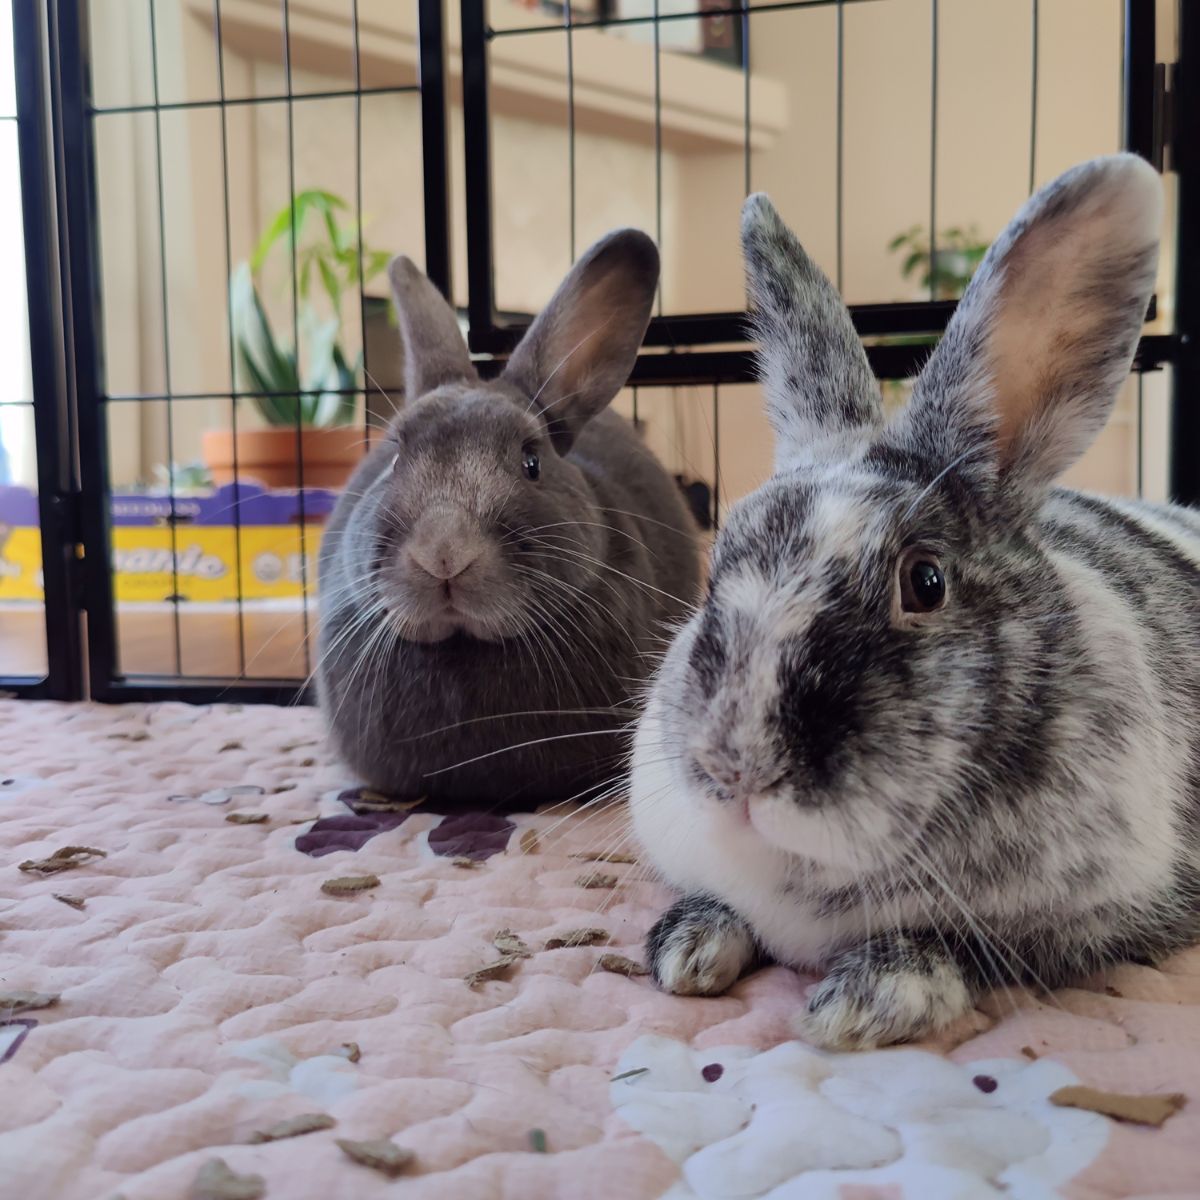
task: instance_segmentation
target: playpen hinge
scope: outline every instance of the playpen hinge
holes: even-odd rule
[[[54,497],[54,504],[58,517],[58,530],[67,566],[68,583],[72,606],[81,610],[87,608],[83,574],[84,546],[82,512],[82,493],[75,491],[57,493]]]

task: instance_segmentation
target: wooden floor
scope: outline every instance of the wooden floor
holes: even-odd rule
[[[128,606],[118,611],[119,667],[123,674],[178,675],[202,677],[239,677],[304,680],[315,664],[315,609],[310,610],[307,641],[303,614],[299,611],[247,610],[240,625],[235,611],[193,610],[180,606],[178,648],[174,616],[168,607],[139,608]],[[0,675],[42,675],[46,668],[44,620],[40,609],[29,607],[0,607]],[[312,661],[306,661],[305,645],[311,647]]]

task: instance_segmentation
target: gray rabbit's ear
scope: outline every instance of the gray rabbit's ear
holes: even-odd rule
[[[753,322],[759,344],[758,360],[770,420],[776,434],[776,469],[850,453],[882,425],[880,392],[845,304],[828,278],[812,261],[765,194],[749,196],[743,207],[741,233]]]
[[[608,405],[629,377],[648,324],[659,275],[659,254],[652,240],[639,230],[627,229],[613,232],[596,243],[579,259],[512,354],[502,377],[525,394],[542,414],[560,454],[567,451],[585,423]]]
[[[959,460],[974,460],[973,469],[997,476],[1009,490],[1039,492],[1083,453],[1105,423],[1131,365],[1155,280],[1162,209],[1162,186],[1153,168],[1137,156],[1121,154],[1080,164],[1037,192],[995,241],[967,289],[940,342],[915,385],[913,399],[898,425],[923,458],[945,467]]]
[[[390,262],[388,272],[404,343],[406,394],[410,401],[448,383],[477,382],[478,376],[472,364],[455,314],[443,296],[408,257],[398,256]]]

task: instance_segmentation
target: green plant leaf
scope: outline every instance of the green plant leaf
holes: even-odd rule
[[[912,251],[906,258],[901,267],[901,273],[904,278],[908,278],[916,268],[922,264],[928,262],[928,252],[918,249]]]
[[[341,286],[333,270],[323,256],[316,259],[324,288],[329,298],[335,314],[340,314]]]

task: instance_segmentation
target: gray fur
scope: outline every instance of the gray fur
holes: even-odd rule
[[[579,261],[498,380],[484,384],[473,371],[452,313],[433,287],[404,260],[391,270],[406,346],[411,391],[384,441],[365,458],[339,501],[322,542],[319,694],[333,738],[346,762],[370,785],[390,793],[482,802],[539,803],[598,787],[618,774],[628,750],[629,702],[658,657],[667,629],[694,599],[699,575],[694,527],[677,487],[625,420],[603,409],[627,377],[646,327],[657,279],[657,253],[644,234],[624,230],[601,241]],[[527,478],[522,463],[531,451],[541,460],[537,479]]]
[[[720,902],[776,961],[830,971],[804,1015],[803,1031],[821,1044],[854,1047],[919,1037],[959,1016],[982,990],[1014,980],[1055,987],[1122,959],[1155,960],[1200,936],[1200,515],[1180,508],[1091,497],[1049,485],[1100,429],[1129,366],[1153,281],[1159,215],[1157,178],[1141,160],[1118,156],[1079,166],[1034,197],[995,244],[916,387],[910,408],[885,428],[864,413],[858,437],[823,442],[811,463],[785,467],[728,515],[714,551],[709,597],[668,651],[639,730],[633,768],[633,818],[649,857],[679,890]],[[895,564],[910,546],[936,555],[946,572],[948,603],[919,617],[899,611]],[[651,938],[650,953],[671,942],[672,914]],[[773,270],[786,277],[796,256],[779,251]],[[775,393],[774,402],[807,406],[803,396]],[[728,916],[712,927],[730,945]]]

